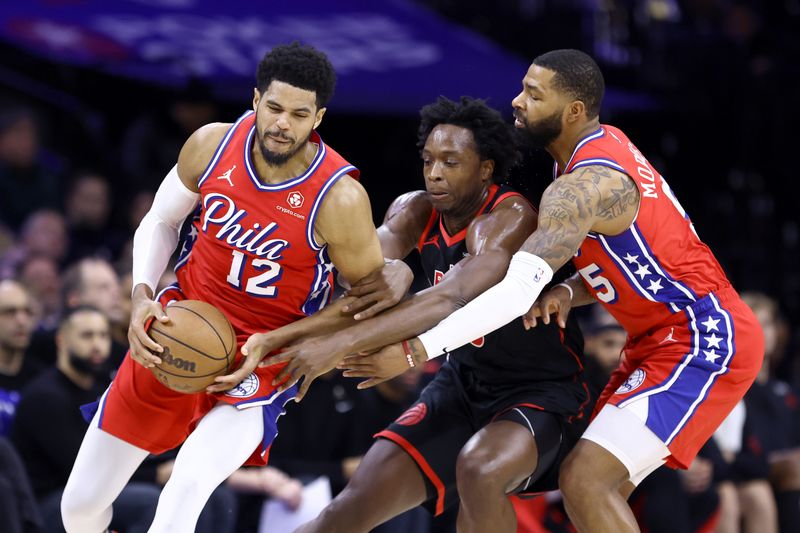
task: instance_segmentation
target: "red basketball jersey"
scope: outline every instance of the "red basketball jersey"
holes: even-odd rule
[[[637,185],[640,195],[640,207],[633,224],[623,233],[613,236],[590,232],[578,251],[573,261],[589,289],[633,338],[640,335],[709,293],[730,286],[728,279],[710,250],[698,237],[689,218],[664,179],[651,165],[621,130],[602,124],[598,130],[582,139],[577,145],[563,173],[568,173],[585,166],[594,165],[606,166],[629,175]],[[556,177],[561,173],[557,163],[553,171]]]
[[[330,300],[333,267],[327,253],[327,247],[317,242],[314,235],[314,222],[325,195],[339,178],[347,174],[357,179],[358,170],[325,144],[317,133],[313,132],[310,140],[319,146],[317,154],[304,174],[278,184],[265,184],[258,179],[251,157],[255,134],[255,114],[249,110],[228,131],[199,181],[201,200],[195,215],[184,224],[183,238],[176,270],[179,285],[187,298],[205,301],[219,308],[229,319],[239,335],[275,329],[316,312]]]

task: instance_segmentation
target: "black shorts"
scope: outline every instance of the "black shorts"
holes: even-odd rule
[[[586,425],[586,416],[569,416],[544,410],[539,405],[541,386],[535,391],[520,387],[509,389],[500,396],[487,395],[472,378],[467,386],[464,378],[450,363],[444,363],[431,383],[422,392],[418,401],[387,428],[375,435],[391,441],[405,450],[418,465],[426,482],[428,498],[422,505],[437,516],[458,501],[456,482],[456,462],[461,449],[480,429],[494,421],[509,420],[517,423],[533,432],[539,454],[536,470],[513,492],[522,495],[534,495],[557,488],[559,466],[566,455],[574,446]],[[550,398],[558,391],[551,390],[546,392]]]

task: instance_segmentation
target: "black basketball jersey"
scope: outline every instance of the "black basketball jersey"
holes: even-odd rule
[[[447,354],[448,361],[464,376],[471,377],[490,388],[505,390],[521,386],[529,388],[541,383],[544,396],[553,391],[552,402],[543,401],[543,408],[558,412],[573,413],[585,400],[587,395],[582,376],[583,338],[576,320],[570,315],[566,328],[562,331],[553,320],[548,326],[539,322],[537,326],[526,331],[521,317],[493,332]],[[455,264],[468,255],[466,243],[467,227],[453,236],[447,233],[441,214],[434,210],[418,243],[423,268],[430,284],[436,285]],[[475,217],[491,212],[496,205],[509,196],[522,196],[508,186],[491,185],[487,199]],[[563,280],[565,276],[561,271],[554,279]],[[559,387],[553,387],[553,382],[559,382]]]

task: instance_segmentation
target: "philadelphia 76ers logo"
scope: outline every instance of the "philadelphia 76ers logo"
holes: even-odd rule
[[[241,383],[226,393],[227,396],[237,398],[247,398],[253,396],[258,390],[260,382],[258,376],[252,373],[244,379]]]

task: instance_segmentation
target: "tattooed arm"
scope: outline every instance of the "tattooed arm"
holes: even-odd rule
[[[487,334],[501,327],[527,312],[555,271],[571,259],[590,230],[613,235],[623,232],[635,218],[639,201],[638,189],[630,177],[604,166],[587,166],[558,178],[545,190],[541,202],[537,229],[526,241],[512,260],[505,279],[451,315],[438,325],[410,343],[416,358],[433,357],[454,349],[479,336]]]
[[[587,166],[558,178],[545,190],[540,205],[538,228],[523,245],[521,249],[542,258],[554,272],[571,259],[590,230],[612,235],[621,233],[632,223],[638,207],[639,195],[636,185],[629,176],[604,166]]]

